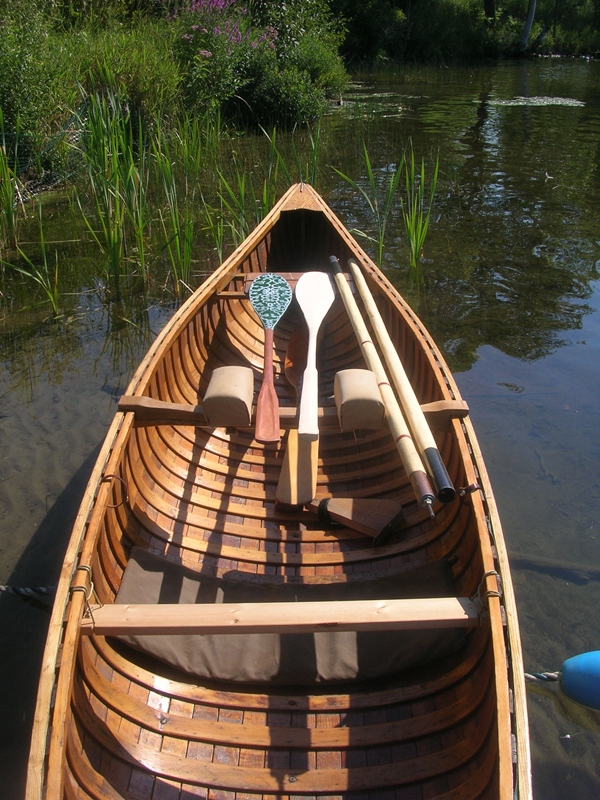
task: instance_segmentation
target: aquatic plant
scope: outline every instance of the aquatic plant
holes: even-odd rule
[[[89,184],[100,229],[98,234],[78,195],[78,201],[85,223],[93,238],[108,258],[109,276],[115,296],[119,297],[120,293],[124,252],[124,230],[126,205],[123,194],[123,184],[132,179],[128,172],[134,165],[131,123],[127,108],[123,108],[116,93],[108,88],[102,91],[96,86],[87,98],[81,149],[86,165]]]
[[[261,164],[266,174],[262,182],[262,186],[255,188],[251,172],[234,163],[234,176],[230,182],[220,169],[218,173],[219,182],[218,193],[221,208],[228,216],[228,223],[232,232],[234,242],[236,246],[240,244],[257,224],[266,216],[276,202],[280,188],[280,168],[283,173],[285,185],[289,186],[292,182],[289,170],[276,144],[277,138],[275,128],[270,135],[263,128],[263,133],[269,144],[267,163]]]
[[[17,128],[13,152],[9,155],[4,127],[4,117],[0,107],[0,252],[6,246],[17,247],[17,239],[18,205],[24,210],[16,171],[19,133]]]
[[[183,194],[181,201],[174,166],[174,160],[167,139],[159,129],[153,140],[152,148],[157,177],[162,189],[166,204],[166,213],[159,207],[159,214],[166,241],[164,247],[168,252],[171,268],[173,288],[176,297],[181,296],[181,285],[191,291],[189,284],[190,280],[194,234],[194,209],[195,187],[190,176],[184,174],[183,185]]]
[[[150,172],[143,127],[140,120],[138,124],[137,151],[137,156],[132,146],[127,147],[123,153],[122,172],[122,186],[123,200],[127,219],[135,240],[137,257],[145,284],[149,286],[150,278],[149,267],[146,257],[146,239],[151,217],[148,199]]]
[[[53,269],[49,268],[48,258],[43,229],[41,204],[38,205],[40,243],[42,258],[42,266],[35,264],[19,246],[16,251],[26,264],[27,268],[4,261],[0,262],[6,267],[23,275],[37,284],[42,290],[45,296],[44,302],[49,302],[55,318],[59,313],[59,301],[58,278],[59,268],[58,253],[55,249],[55,264]]]
[[[429,226],[438,177],[439,165],[439,156],[437,157],[432,175],[429,182],[429,191],[426,186],[424,158],[421,162],[420,172],[417,173],[414,151],[411,144],[410,151],[410,158],[406,161],[405,178],[405,198],[401,198],[401,209],[410,252],[410,268],[409,272],[411,283],[421,283],[423,279],[420,265],[423,249]]]
[[[394,167],[386,167],[383,174],[387,177],[384,197],[380,199],[379,183],[375,176],[366,145],[363,143],[363,155],[366,168],[368,184],[368,191],[348,176],[333,166],[334,171],[363,197],[369,209],[375,220],[377,233],[377,239],[361,231],[353,228],[353,232],[371,241],[376,246],[376,262],[378,267],[382,266],[385,238],[387,226],[399,185],[405,160],[404,153]]]

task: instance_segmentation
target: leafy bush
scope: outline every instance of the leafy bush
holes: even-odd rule
[[[244,9],[237,8],[234,0],[197,0],[173,18],[174,38],[174,51],[182,72],[185,95],[188,102],[199,107],[213,106],[219,107],[240,90],[249,80],[248,74],[254,57],[253,51],[271,46],[269,35],[252,29],[249,24],[250,20]]]
[[[219,106],[252,124],[293,124],[314,119],[322,113],[327,96],[339,93],[345,85],[347,77],[337,50],[340,34],[328,16],[328,10],[321,0],[276,4],[252,3],[250,12],[234,0],[194,0],[183,8],[170,6],[170,18],[176,32],[174,49],[181,69],[187,101],[199,107]]]
[[[322,90],[312,82],[309,74],[293,65],[281,66],[274,52],[263,47],[248,66],[248,82],[236,98],[228,106],[244,124],[268,126],[277,124],[285,127],[298,123],[305,123],[315,119],[322,113],[326,102]]]

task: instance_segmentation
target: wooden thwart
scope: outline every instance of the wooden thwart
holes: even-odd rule
[[[81,620],[81,631],[86,634],[108,635],[265,633],[303,633],[323,631],[373,631],[468,627],[478,625],[478,606],[467,597],[430,598],[387,600],[279,603],[204,604],[112,604],[93,609],[92,616]]]
[[[118,409],[123,412],[135,412],[136,425],[174,424],[201,426],[209,426],[201,405],[191,405],[167,402],[144,396],[123,395],[119,400]],[[470,411],[465,401],[447,401],[443,400],[422,405],[422,409],[432,427],[437,428],[447,428],[453,418],[461,419],[466,417]],[[336,408],[327,406],[318,408],[319,428],[340,430]],[[296,423],[297,407],[279,407],[280,424],[282,428],[290,428]],[[254,425],[255,414],[253,414],[252,425]]]

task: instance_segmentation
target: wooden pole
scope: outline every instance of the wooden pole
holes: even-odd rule
[[[437,491],[437,496],[440,501],[446,503],[452,502],[457,495],[429,426],[387,329],[364,277],[355,259],[350,259],[349,266],[355,283],[362,299],[400,399],[401,406],[423,460],[427,464]]]
[[[332,256],[330,260],[338,289],[355,332],[364,358],[369,368],[375,375],[386,410],[386,419],[402,461],[418,501],[422,506],[427,507],[432,515],[435,496],[425,469],[395,395],[390,385],[383,365],[365,324],[359,309],[336,257]]]

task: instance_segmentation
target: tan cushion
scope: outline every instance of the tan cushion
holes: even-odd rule
[[[464,631],[457,629],[374,632],[321,632],[310,634],[137,635],[119,637],[128,644],[194,676],[249,683],[307,684],[377,678],[441,658],[458,649],[464,641]],[[115,603],[154,603],[277,602],[380,599],[400,597],[447,596],[454,594],[448,564],[444,561],[433,562],[408,572],[371,580],[331,584],[256,584],[239,578],[239,573],[233,572],[220,579],[207,576],[136,547],[132,552]]]
[[[251,421],[253,396],[254,392],[254,376],[251,368],[240,366],[225,366],[214,369],[203,402],[203,409],[209,425],[216,427],[246,427],[250,425]]]
[[[348,369],[336,373],[334,381],[334,394],[341,430],[345,431],[361,429],[378,429],[382,427],[384,422],[385,410],[375,375],[372,371],[360,369]]]

